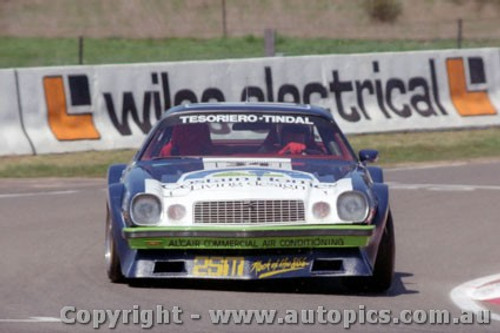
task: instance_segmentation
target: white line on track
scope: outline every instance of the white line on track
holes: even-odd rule
[[[406,171],[419,170],[426,169],[441,168],[458,167],[470,164],[466,162],[451,162],[449,163],[442,163],[418,165],[412,165],[397,167],[388,168],[384,168],[385,173],[386,172],[399,171]]]
[[[37,192],[17,193],[12,193],[0,194],[0,199],[5,198],[13,198],[22,197],[37,196],[54,195],[58,195],[71,194],[79,192],[80,191],[74,190],[63,190],[61,191],[49,191]]]
[[[455,184],[407,184],[396,182],[385,182],[392,189],[420,190],[423,189],[434,191],[463,191],[486,190],[500,191],[500,186],[490,185],[477,185]]]
[[[0,319],[0,323],[50,323],[61,322],[61,318],[49,317],[28,317],[30,318],[22,319]]]
[[[496,274],[476,279],[465,283],[453,289],[450,293],[450,297],[455,304],[461,309],[467,311],[478,312],[488,310],[476,302],[483,299],[480,294],[481,288],[500,280],[500,274]],[[500,321],[500,314],[492,313],[490,318],[494,320]]]

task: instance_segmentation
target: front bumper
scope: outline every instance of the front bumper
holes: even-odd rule
[[[375,225],[302,225],[300,226],[225,226],[221,227],[205,226],[177,227],[131,227],[123,229],[123,236],[128,242],[131,249],[216,249],[223,250],[246,249],[301,248],[342,248],[366,246],[374,232]]]
[[[135,258],[125,275],[130,278],[194,278],[239,279],[297,278],[302,277],[372,275],[372,268],[365,255],[363,247],[367,246],[375,231],[375,225],[316,225],[314,226],[230,226],[217,228],[204,226],[184,227],[133,227],[123,229],[123,235],[131,249],[135,249]]]

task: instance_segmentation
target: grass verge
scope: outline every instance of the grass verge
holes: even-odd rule
[[[0,157],[0,177],[24,178],[47,177],[105,177],[109,165],[115,163],[126,163],[131,160],[136,150],[117,150],[115,151],[95,151],[71,153],[28,156],[16,156]]]
[[[264,53],[264,42],[263,38],[253,36],[205,39],[185,38],[153,39],[93,38],[84,38],[83,57],[83,64],[115,64],[199,60],[262,57]],[[386,41],[362,40],[326,39],[317,38],[312,39],[277,36],[275,48],[276,53],[288,56],[323,54],[336,54],[378,52],[390,52],[422,50],[452,49],[457,47],[456,41],[451,39],[426,41],[404,40]],[[70,38],[0,37],[0,68],[13,68],[17,67],[77,65],[79,61],[78,44],[78,38]],[[464,40],[462,48],[496,47],[500,46],[500,40]]]
[[[479,158],[489,158],[500,157],[500,128],[481,129],[453,131],[395,133],[391,134],[356,135],[349,136],[349,139],[355,150],[366,148],[378,149],[380,153],[379,161],[381,165],[387,167],[409,163],[419,163],[443,161],[467,160]],[[108,166],[114,163],[126,163],[131,160],[135,152],[134,150],[115,150],[117,151],[95,152],[97,151],[75,153],[29,156],[20,156],[0,157],[0,177],[24,178],[45,177],[105,177]]]

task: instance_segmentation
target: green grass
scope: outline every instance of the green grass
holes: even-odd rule
[[[356,151],[365,148],[379,149],[380,153],[379,163],[386,167],[410,163],[423,163],[441,161],[468,160],[480,158],[500,158],[500,128],[454,131],[364,135],[349,136],[349,140]],[[97,151],[75,153],[29,156],[0,157],[0,177],[12,177],[16,178],[27,177],[105,177],[108,166],[114,163],[126,163],[131,160],[135,151],[131,150],[116,150],[118,151],[96,152]]]
[[[420,132],[366,135],[359,135],[350,137],[349,139],[355,150],[366,148],[371,148],[379,150],[380,154],[380,163],[387,166],[410,163],[461,160],[467,160],[481,158],[485,158],[500,157],[500,128],[496,128],[452,131]]]
[[[110,64],[197,60],[260,57],[264,55],[264,42],[262,38],[253,36],[240,37],[205,39],[182,38],[160,39],[128,39],[112,38],[102,39],[88,38],[84,39],[83,64]],[[321,39],[309,39],[278,36],[276,40],[276,53],[288,56],[319,54],[336,54],[378,52],[390,52],[416,50],[445,49],[456,48],[456,40],[417,41],[411,40],[389,41]],[[26,38],[0,37],[0,68],[72,65],[78,65],[78,38]],[[500,40],[467,40],[463,42],[463,48],[480,47],[500,47]]]
[[[29,156],[18,156],[0,157],[0,177],[24,178],[43,177],[105,177],[108,166],[114,163],[128,163],[133,157],[135,150],[117,150],[113,151],[99,152],[95,151],[72,153],[43,155]]]

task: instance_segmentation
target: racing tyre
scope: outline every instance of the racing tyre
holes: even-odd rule
[[[380,243],[376,259],[372,276],[347,278],[343,281],[345,286],[352,290],[378,293],[379,292],[384,292],[390,288],[394,274],[395,252],[395,242],[394,229],[391,212],[389,212],[388,219]]]
[[[121,267],[119,259],[117,253],[116,249],[116,245],[112,235],[112,227],[108,211],[106,222],[105,248],[105,259],[108,278],[114,283],[119,283],[124,281],[124,277],[121,271]]]

